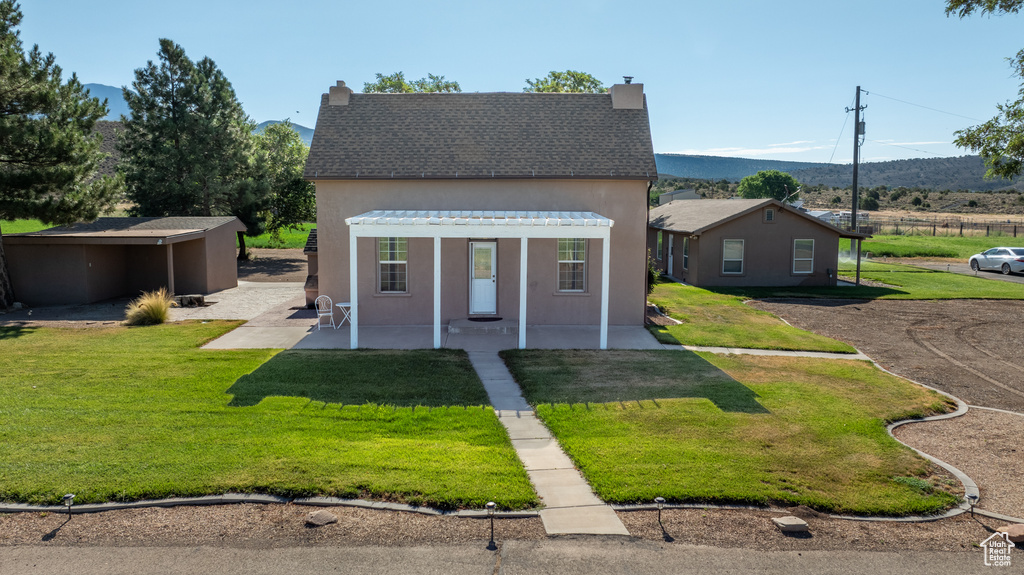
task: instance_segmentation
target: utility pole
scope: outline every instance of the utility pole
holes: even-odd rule
[[[859,152],[862,137],[865,133],[865,125],[859,113],[867,107],[860,105],[861,87],[857,86],[856,90],[855,107],[851,110],[855,111],[855,127],[853,157],[852,198],[851,227],[852,232],[858,232],[859,228],[857,220],[859,203],[859,187],[858,182]],[[851,250],[856,241],[857,265],[856,263],[856,285],[860,286],[861,256],[861,240],[851,239]],[[852,109],[846,108],[847,113]]]

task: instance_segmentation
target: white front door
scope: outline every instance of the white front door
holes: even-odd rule
[[[470,314],[496,314],[496,242],[470,242]]]

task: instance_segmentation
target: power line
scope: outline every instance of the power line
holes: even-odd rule
[[[915,151],[919,151],[923,153],[930,153],[934,156],[942,157],[942,153],[937,153],[933,151],[929,151],[926,149],[920,149],[913,147],[908,147],[904,145],[894,144],[887,142],[881,142],[878,140],[866,140],[872,143],[876,143],[884,145],[890,145],[894,147],[902,147],[903,149],[907,149]]]
[[[865,90],[864,93],[869,95],[873,95],[891,100],[913,106],[944,114],[962,118],[977,122],[981,122],[985,121],[979,119],[941,110],[891,97],[875,92],[869,92]]]
[[[847,123],[849,118],[849,108],[847,108],[847,112],[845,117],[844,122],[839,135],[836,140],[836,142],[832,154],[829,159],[828,163],[831,164],[845,129]]]

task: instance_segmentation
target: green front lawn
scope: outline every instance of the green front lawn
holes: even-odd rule
[[[856,353],[850,345],[790,326],[772,314],[754,309],[743,303],[744,298],[715,292],[670,281],[662,281],[656,285],[648,299],[671,317],[684,322],[678,325],[664,326],[648,326],[656,338],[663,343],[705,346]]]
[[[72,329],[0,328],[0,500],[53,504],[70,491],[79,503],[238,492],[378,498],[444,507],[482,507],[489,499],[508,509],[537,504],[536,495],[464,352],[318,351],[277,353],[273,350],[200,350],[197,346],[234,328],[237,322],[208,322],[136,328]]]
[[[722,356],[675,351],[562,351],[510,350],[501,353],[540,416],[604,501],[620,503],[649,502],[659,495],[674,502],[759,503],[804,504],[820,510],[841,513],[899,515],[936,512],[954,504],[958,498],[940,488],[945,485],[928,480],[932,465],[886,434],[886,421],[950,410],[951,406],[940,395],[882,372],[867,362],[748,356]]]

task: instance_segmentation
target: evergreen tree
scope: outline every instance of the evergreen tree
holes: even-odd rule
[[[116,181],[110,178],[94,179],[96,172],[105,155],[99,149],[101,136],[93,130],[95,122],[107,114],[106,102],[90,97],[74,75],[65,83],[52,54],[42,55],[37,45],[25,55],[17,28],[22,18],[21,7],[12,0],[2,0],[0,4],[0,220],[31,218],[54,224],[65,224],[94,219],[105,209],[112,208],[119,191]],[[9,308],[14,301],[14,295],[0,238],[0,309]]]
[[[255,124],[244,112],[229,81],[209,57],[193,64],[182,47],[167,39],[160,39],[159,64],[149,61],[146,67],[135,70],[134,91],[124,88],[124,97],[131,112],[117,145],[122,155],[121,169],[124,173],[128,197],[133,203],[131,214],[137,216],[202,216],[235,215],[246,225],[245,235],[254,236],[263,233],[266,224],[260,214],[266,209],[270,187],[262,168],[255,160]],[[247,257],[244,235],[239,232],[240,260]]]
[[[267,229],[275,238],[279,237],[280,231],[286,228],[294,229],[301,223],[316,221],[315,186],[303,178],[303,171],[309,150],[289,121],[283,122],[269,125],[257,137],[257,149],[260,154],[261,164],[265,166],[271,189],[269,212],[266,217]]]

